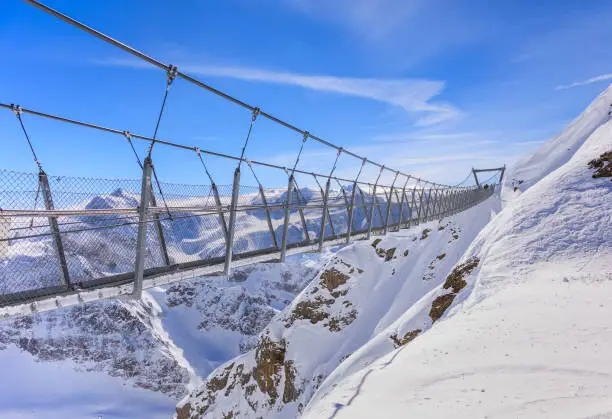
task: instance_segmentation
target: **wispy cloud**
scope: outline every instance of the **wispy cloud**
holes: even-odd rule
[[[318,19],[333,21],[338,21],[346,26],[356,33],[372,41],[381,41],[394,36],[408,24],[413,22],[420,12],[430,3],[425,0],[336,0],[332,1],[322,0],[285,0],[286,4],[295,9]]]
[[[590,78],[586,80],[569,84],[567,85],[560,85],[555,88],[555,90],[560,90],[572,88],[586,85],[599,82],[608,80],[612,80],[612,73],[608,74],[605,74]]]
[[[181,66],[181,70],[192,74],[209,77],[222,77],[257,82],[295,86],[307,89],[340,94],[373,100],[402,108],[407,112],[416,116],[416,124],[422,126],[434,125],[456,118],[461,114],[459,110],[447,103],[431,101],[442,92],[445,86],[443,81],[420,79],[385,79],[340,77],[325,75],[305,75],[296,73],[272,71],[253,68],[215,66],[191,64]],[[101,61],[95,61],[99,64],[140,68],[152,68],[148,64],[132,60],[118,59],[109,59]]]

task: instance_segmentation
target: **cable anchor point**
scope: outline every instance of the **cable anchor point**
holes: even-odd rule
[[[178,73],[178,69],[177,66],[173,66],[171,63],[168,67],[167,73],[168,83],[168,87],[173,82],[176,77]]]
[[[23,111],[20,105],[11,104],[11,109],[17,118],[20,118],[23,112]]]

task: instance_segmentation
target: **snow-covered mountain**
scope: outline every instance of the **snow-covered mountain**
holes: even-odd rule
[[[395,233],[385,238],[356,243],[328,257],[328,262],[309,286],[265,328],[255,349],[219,367],[177,407],[177,418],[258,417],[272,418],[371,417],[441,417],[607,417],[611,411],[612,372],[606,359],[606,349],[612,341],[612,325],[606,313],[612,302],[612,205],[611,194],[612,126],[608,114],[612,97],[611,87],[564,131],[510,170],[500,198],[495,197],[464,213],[424,226],[424,230]]]
[[[24,410],[33,413],[24,417],[102,417],[107,418],[143,417],[137,412],[150,412],[146,417],[170,417],[175,404],[217,366],[247,350],[272,317],[295,297],[312,278],[318,269],[318,257],[299,256],[290,259],[286,264],[262,264],[236,270],[229,281],[224,277],[191,280],[143,292],[143,302],[104,300],[8,320],[0,321],[0,363],[8,371],[15,371],[11,391],[0,392],[0,417]],[[31,390],[27,390],[37,371],[51,370],[50,376]],[[64,380],[85,380],[91,385],[78,388],[59,385]],[[67,416],[55,404],[60,400],[70,400],[72,407]],[[27,394],[42,399],[31,406],[23,400]],[[125,388],[120,398],[106,399],[120,388]],[[32,374],[20,374],[27,369]]]
[[[494,197],[474,208],[450,218],[422,225],[418,229],[406,230],[381,238],[357,242],[334,253],[323,255],[326,263],[317,276],[287,308],[275,317],[259,336],[257,344],[252,350],[220,367],[178,407],[179,418],[198,417],[273,417],[293,418],[300,414],[318,388],[345,360],[367,343],[382,336],[380,343],[381,350],[389,352],[407,340],[407,334],[396,320],[424,296],[429,294],[437,287],[479,232],[499,209],[499,199]]]
[[[612,338],[612,191],[612,123],[608,114],[612,98],[611,86],[560,135],[552,139],[533,155],[522,160],[513,171],[504,191],[505,207],[478,236],[443,285],[417,303],[405,316],[405,330],[416,327],[427,312],[439,319],[430,330],[422,332],[409,344],[372,362],[361,361],[382,354],[372,341],[350,358],[324,384],[312,399],[304,417],[369,418],[384,411],[385,417],[404,418],[409,411],[411,416],[422,418],[455,417],[503,417],[605,418],[612,416],[612,370],[608,354]],[[524,181],[517,186],[516,178]]]

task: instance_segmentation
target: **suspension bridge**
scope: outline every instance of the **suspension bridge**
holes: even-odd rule
[[[450,216],[474,206],[491,196],[503,178],[505,168],[475,169],[458,185],[439,184],[387,167],[316,136],[181,72],[176,66],[165,64],[34,0],[24,1],[165,71],[167,77],[165,89],[153,136],[148,136],[40,111],[8,103],[0,103],[0,108],[14,113],[39,173],[21,173],[0,169],[0,317],[20,315],[107,298],[139,298],[143,289],[201,276],[230,275],[233,268],[264,262],[284,262],[288,255],[320,251],[326,246],[338,246]],[[143,176],[138,179],[96,179],[49,175],[45,171],[28,128],[28,118],[41,118],[115,135],[127,141]],[[250,111],[250,124],[239,156],[157,138],[170,88],[176,79],[181,79]],[[301,145],[295,159],[284,166],[247,158],[246,151],[253,128],[260,117],[301,136]],[[203,184],[183,185],[159,181],[153,162],[154,146],[182,149],[194,153],[202,167]],[[328,173],[309,171],[299,164],[305,144],[311,140],[335,151],[335,160]],[[232,185],[217,185],[206,161],[210,156],[235,163]],[[354,177],[346,178],[335,174],[340,157],[355,159],[357,169]],[[272,170],[287,181],[282,184],[264,186],[257,175],[261,168]],[[149,143],[146,157],[142,160],[133,144],[134,138]],[[256,186],[241,183],[241,170],[247,167]],[[366,168],[375,168],[376,179],[367,180],[362,177]],[[483,173],[494,173],[484,181],[477,176]],[[475,183],[469,186],[464,183],[473,176]]]

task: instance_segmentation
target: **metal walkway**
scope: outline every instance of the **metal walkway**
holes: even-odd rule
[[[0,105],[15,114],[38,169],[37,174],[0,171],[0,317],[31,313],[100,299],[122,297],[139,298],[143,289],[195,277],[210,275],[231,275],[231,268],[262,262],[283,262],[288,255],[319,251],[325,246],[336,246],[448,216],[472,207],[492,195],[503,176],[503,168],[493,169],[493,177],[480,182],[476,174],[490,169],[472,171],[476,184],[471,186],[438,184],[392,169],[326,141],[178,71],[175,66],[166,65],[33,0],[23,0],[166,71],[167,80],[154,135],[150,137],[8,104]],[[142,173],[141,179],[123,180],[79,178],[47,175],[35,151],[36,140],[27,129],[30,115],[120,136],[129,143]],[[239,157],[157,138],[171,85],[177,77],[250,110],[250,123]],[[301,145],[294,161],[287,162],[287,167],[248,159],[245,154],[257,117],[263,117],[282,128],[301,135]],[[191,151],[201,163],[205,185],[184,185],[160,182],[153,164],[153,148],[171,147]],[[316,173],[299,166],[304,144],[310,141],[332,148],[336,157],[328,173]],[[235,165],[232,185],[217,185],[206,161],[210,156]],[[264,187],[256,173],[262,168],[276,171],[285,182],[272,188]],[[340,158],[353,159],[356,175],[346,178],[334,175]],[[147,157],[141,159],[132,143],[133,139],[148,141]],[[241,180],[241,171],[247,166],[256,186],[246,186]],[[375,176],[370,181],[365,179],[366,169],[374,169]]]

